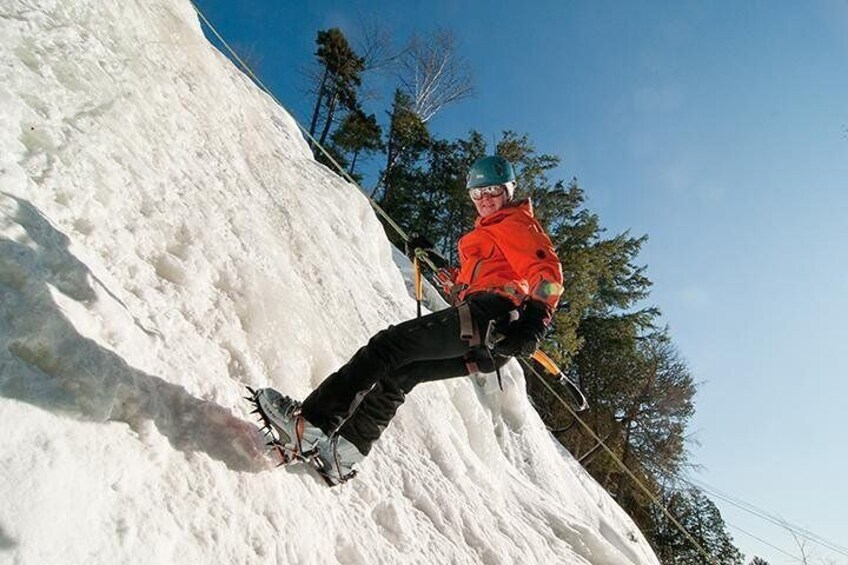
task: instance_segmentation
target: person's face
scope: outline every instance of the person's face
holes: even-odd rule
[[[484,218],[500,210],[505,205],[507,198],[506,188],[502,186],[496,186],[494,187],[487,187],[470,190],[470,195],[479,215]]]

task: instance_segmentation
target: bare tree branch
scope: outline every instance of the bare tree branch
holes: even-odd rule
[[[426,38],[414,36],[406,49],[399,58],[398,78],[405,93],[410,97],[412,109],[425,124],[445,106],[471,96],[473,92],[473,81],[469,65],[458,53],[455,39],[452,33],[442,30]]]
[[[396,51],[393,46],[393,39],[391,31],[381,22],[371,19],[360,18],[359,26],[362,31],[362,39],[356,43],[357,51],[364,60],[363,72],[374,71],[386,71],[390,69],[404,52],[406,48]]]

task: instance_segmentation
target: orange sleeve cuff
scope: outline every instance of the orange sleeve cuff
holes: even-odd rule
[[[530,297],[546,304],[553,310],[555,310],[558,304],[560,297],[564,290],[561,284],[549,280],[543,279],[534,286],[531,292]]]

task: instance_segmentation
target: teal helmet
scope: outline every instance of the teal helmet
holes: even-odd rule
[[[485,157],[476,161],[471,167],[468,173],[466,181],[466,188],[469,189],[495,185],[505,185],[510,200],[513,195],[516,183],[516,176],[512,165],[506,158],[496,155]]]

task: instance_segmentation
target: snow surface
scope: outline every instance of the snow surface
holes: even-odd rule
[[[649,564],[659,563],[635,525],[548,433],[525,395],[523,375],[509,365],[503,394],[490,376],[482,385],[469,378],[425,385],[414,391],[353,482],[331,490],[305,468],[275,469],[243,398],[244,386],[270,386],[302,398],[378,330],[414,315],[415,306],[407,291],[408,265],[391,248],[365,197],[314,161],[292,118],[257,89],[206,41],[189,3],[126,0],[4,0],[0,9],[0,520],[0,563],[488,563]]]

